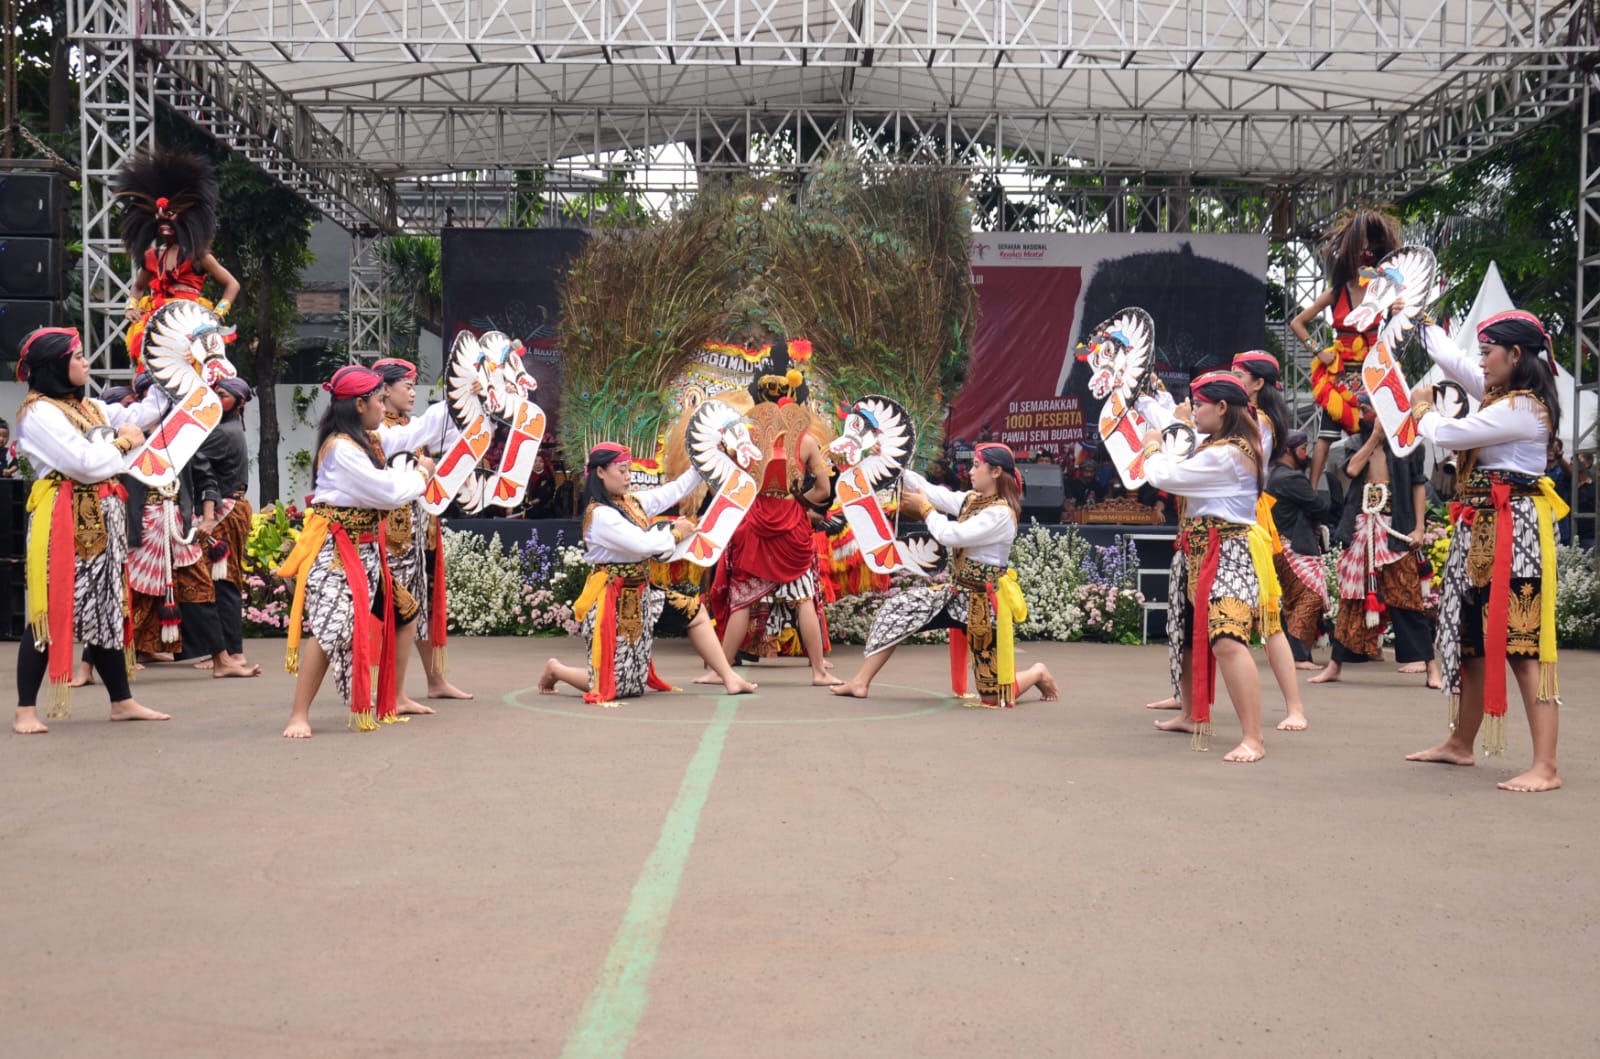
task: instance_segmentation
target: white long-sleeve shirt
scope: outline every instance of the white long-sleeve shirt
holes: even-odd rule
[[[422,414],[412,416],[406,423],[384,424],[378,428],[378,434],[386,457],[400,451],[413,452],[420,449],[431,452],[448,450],[461,435],[453,420],[449,417],[447,403],[441,400],[429,406]]]
[[[414,467],[405,468],[375,467],[367,452],[351,440],[339,436],[325,450],[315,471],[316,485],[312,502],[334,506],[387,511],[405,506],[422,494],[428,480]]]
[[[955,491],[933,484],[918,473],[907,469],[902,476],[907,485],[927,498],[932,508],[924,519],[930,535],[945,549],[963,549],[967,558],[990,566],[1003,567],[1009,564],[1009,552],[1017,531],[1017,523],[1007,505],[997,504],[980,509],[965,520],[957,520],[969,493]]]
[[[1543,474],[1547,466],[1548,425],[1535,400],[1525,396],[1495,401],[1460,419],[1448,419],[1431,410],[1418,421],[1419,434],[1441,448],[1459,452],[1477,449],[1477,467],[1487,470],[1502,470],[1534,475]],[[1461,351],[1436,324],[1422,327],[1423,345],[1448,378],[1458,383],[1471,396],[1481,401],[1485,397],[1486,385],[1480,359]]]
[[[629,563],[668,556],[677,547],[668,524],[644,528],[635,524],[619,511],[607,505],[595,504],[589,514],[585,537],[585,560],[592,564]],[[661,486],[631,494],[640,505],[647,518],[652,518],[677,504],[702,482],[700,475],[692,467],[672,481]]]
[[[1256,508],[1260,485],[1256,472],[1250,461],[1233,444],[1219,444],[1200,448],[1186,459],[1179,460],[1163,452],[1154,453],[1144,461],[1147,480],[1156,488],[1186,498],[1185,517],[1213,516],[1232,523],[1253,524],[1256,520]]]
[[[16,426],[15,446],[27,459],[37,477],[58,473],[77,482],[95,484],[117,477],[124,471],[125,455],[109,440],[92,442],[78,430],[61,410],[42,399],[31,404]],[[106,406],[96,398],[86,398],[83,403],[106,413],[107,420],[114,422]],[[125,417],[128,409],[118,409]]]

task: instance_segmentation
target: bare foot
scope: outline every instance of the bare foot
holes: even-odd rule
[[[209,670],[213,669],[213,661],[210,659],[205,659],[193,664],[192,667],[197,670]]]
[[[249,678],[259,676],[262,671],[260,665],[239,666],[230,661],[220,667],[208,661],[206,667],[211,669],[213,679],[234,678]]]
[[[1165,699],[1153,702],[1147,703],[1146,708],[1153,710],[1172,710],[1181,708],[1181,701],[1176,697],[1170,697]]]
[[[1197,727],[1194,721],[1190,718],[1181,715],[1167,720],[1154,722],[1154,726],[1160,730],[1169,732],[1194,733]]]
[[[440,678],[435,681],[430,681],[427,698],[434,699],[472,700],[475,695],[458,688],[449,682]]]
[[[1433,748],[1407,755],[1404,760],[1427,763],[1442,763],[1460,766],[1473,766],[1475,762],[1474,756],[1470,748],[1464,751],[1448,742]]]
[[[1253,763],[1262,760],[1265,756],[1265,747],[1245,740],[1223,757],[1224,762],[1235,763]]]
[[[1339,682],[1342,668],[1341,663],[1330,661],[1324,669],[1316,676],[1309,679],[1307,683],[1316,684]]]
[[[69,686],[73,688],[77,688],[95,684],[93,667],[88,663],[80,660],[74,664],[73,673]]]
[[[560,664],[558,659],[552,658],[547,661],[546,666],[537,684],[538,689],[541,694],[556,694],[558,678],[556,672],[556,667]]]
[[[819,673],[813,669],[811,682],[812,686],[821,686],[832,687],[843,683],[844,682],[840,679],[825,671]]]
[[[1425,684],[1429,689],[1439,690],[1443,689],[1442,674],[1437,659],[1428,661],[1426,668],[1427,675]]]
[[[759,688],[757,684],[743,679],[734,673],[729,680],[723,682],[724,689],[730,694],[749,694],[754,692]]]
[[[1537,766],[1511,779],[1498,783],[1497,787],[1502,790],[1517,792],[1543,792],[1559,789],[1562,785],[1562,781],[1554,769],[1546,769]]]
[[[312,737],[312,732],[308,720],[291,720],[283,732],[283,737],[291,739],[308,739]]]
[[[437,713],[434,709],[406,696],[398,699],[396,708],[399,715],[410,715],[414,714],[431,715]]]
[[[1313,661],[1295,662],[1295,668],[1298,670],[1305,670],[1310,671],[1319,670],[1323,667]]]
[[[1308,727],[1308,720],[1303,710],[1290,709],[1285,719],[1275,727],[1280,731],[1305,731]]]
[[[717,685],[725,683],[722,679],[713,672],[708,671],[701,676],[694,679],[691,683],[701,685]]]
[[[848,682],[839,682],[830,688],[831,695],[844,696],[864,699],[868,697],[868,687],[852,680]]]
[[[140,704],[135,700],[130,699],[111,704],[109,720],[114,721],[130,721],[135,720],[162,721],[170,719],[169,715],[148,708]]]
[[[1404,674],[1411,674],[1426,672],[1426,662],[1412,662],[1398,666],[1396,672]]]
[[[42,734],[49,730],[44,723],[37,718],[37,707],[16,707],[13,731],[18,734]]]
[[[1037,685],[1041,695],[1041,701],[1058,701],[1060,696],[1059,685],[1049,673],[1045,672],[1040,677]]]

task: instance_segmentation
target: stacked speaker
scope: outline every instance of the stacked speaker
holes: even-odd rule
[[[66,269],[68,264],[65,251],[66,183],[60,175],[47,170],[12,168],[0,170],[0,363],[14,367],[21,341],[34,329],[43,326],[65,326]]]

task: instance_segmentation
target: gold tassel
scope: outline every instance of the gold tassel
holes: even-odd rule
[[[447,647],[442,645],[432,647],[432,665],[430,671],[433,676],[445,676],[447,669]]]
[[[1191,736],[1191,750],[1198,752],[1209,752],[1209,741],[1212,734],[1212,726],[1210,721],[1201,724],[1197,724]]]
[[[131,642],[124,645],[123,658],[127,677],[131,681],[136,679],[137,669],[136,650]]]
[[[1539,678],[1537,696],[1537,701],[1554,703],[1559,705],[1559,691],[1556,662],[1540,662],[1539,667]]]
[[[1455,732],[1458,726],[1459,720],[1460,698],[1459,693],[1452,693],[1448,698],[1448,727],[1450,732]]]
[[[372,708],[364,711],[352,713],[347,728],[360,732],[377,731],[379,727]]]
[[[1485,719],[1483,742],[1483,751],[1486,757],[1495,757],[1504,755],[1506,748],[1505,715],[1487,715]]]
[[[71,688],[68,682],[52,684],[52,703],[47,715],[47,719],[65,719],[71,717]]]
[[[410,717],[402,716],[395,714],[381,719],[380,723],[385,724],[404,723],[408,723]]]
[[[285,661],[285,672],[298,675],[300,668],[300,651],[298,647],[287,649]]]

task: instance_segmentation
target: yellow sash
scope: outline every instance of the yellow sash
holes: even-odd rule
[[[1015,685],[1015,669],[1013,623],[1026,621],[1028,614],[1027,604],[1014,569],[1008,569],[1006,573],[995,585],[995,592],[997,615],[997,682],[1003,688],[1009,688]]]
[[[1554,524],[1569,513],[1569,508],[1547,475],[1536,480],[1541,493],[1531,498],[1537,511],[1541,558],[1541,609],[1538,699],[1542,701],[1558,701],[1559,693],[1556,666],[1557,659],[1555,611],[1558,581]]]
[[[279,577],[294,579],[295,585],[287,630],[288,637],[285,668],[287,672],[297,674],[299,670],[301,640],[306,588],[310,569],[330,530],[330,522],[325,516],[313,511],[307,513],[301,533],[293,550],[275,572]],[[356,634],[361,634],[358,626]]]

